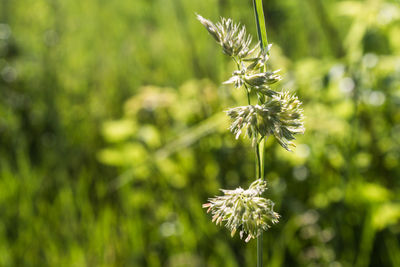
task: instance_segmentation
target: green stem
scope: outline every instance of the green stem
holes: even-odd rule
[[[257,170],[256,171],[257,175],[257,179],[264,179],[264,138],[261,139],[261,140],[257,142],[255,150]],[[262,267],[263,265],[263,246],[262,242],[263,238],[263,233],[261,232],[257,238],[257,267]]]
[[[259,236],[257,238],[257,267],[262,267],[263,265],[263,252],[262,250],[263,246],[262,242],[263,238],[263,233],[261,232]]]
[[[371,250],[373,249],[373,245],[375,236],[375,230],[372,224],[372,208],[369,208],[371,209],[367,211],[366,217],[364,223],[361,239],[359,251],[356,257],[356,261],[354,266],[358,267],[369,266],[370,264],[370,259],[369,255],[371,255]]]
[[[260,144],[258,141],[257,144],[255,148],[256,156],[256,160],[257,160],[256,164],[257,168],[256,166],[257,178],[260,179],[258,178],[263,178],[262,175],[262,168],[261,164],[262,166],[260,151]]]
[[[260,43],[261,48],[264,52],[268,46],[267,33],[266,31],[265,18],[263,10],[262,0],[253,0],[253,4],[255,15],[257,28],[258,36]],[[263,161],[264,153],[264,141],[263,139],[259,142],[257,142],[256,151],[258,169],[257,173],[259,178],[263,179],[264,173],[264,159]],[[263,252],[262,235],[262,231],[257,238],[257,267],[263,267]],[[260,147],[262,151],[260,152]]]

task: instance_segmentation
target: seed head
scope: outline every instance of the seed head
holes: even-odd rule
[[[233,108],[228,110],[227,114],[233,121],[229,129],[235,134],[236,139],[241,135],[242,129],[246,129],[246,134],[252,141],[253,147],[256,143],[260,133],[262,137],[274,135],[280,145],[287,150],[291,151],[289,147],[295,145],[290,141],[295,139],[295,134],[304,133],[303,116],[303,111],[301,107],[301,103],[296,96],[292,95],[288,92],[274,94],[263,105],[250,105]]]
[[[231,19],[221,18],[221,21],[215,24],[199,15],[197,15],[197,19],[204,25],[207,30],[220,45],[223,49],[224,53],[232,57],[244,58],[250,54],[253,53],[256,48],[251,49],[250,46],[253,38],[249,35],[247,35],[245,26],[241,26],[240,24],[235,24]]]
[[[250,185],[249,189],[245,190],[240,187],[234,190],[221,190],[224,194],[223,196],[219,196],[209,199],[209,202],[203,205],[203,208],[208,208],[207,212],[211,212],[213,216],[212,221],[220,225],[224,222],[226,227],[231,231],[232,238],[239,229],[240,239],[247,235],[245,242],[247,242],[252,238],[256,238],[263,230],[267,230],[270,226],[269,223],[277,223],[280,216],[273,209],[274,204],[271,200],[261,197],[261,194],[267,189],[266,182],[259,178]]]

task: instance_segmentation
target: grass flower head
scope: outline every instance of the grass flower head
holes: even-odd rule
[[[271,223],[278,223],[279,215],[273,211],[274,202],[261,196],[263,192],[267,189],[266,183],[263,179],[258,179],[251,184],[249,188],[245,190],[240,187],[234,190],[228,190],[220,189],[225,194],[222,196],[218,196],[209,199],[209,202],[203,205],[203,208],[208,208],[207,212],[211,212],[213,216],[212,219],[218,225],[224,223],[227,228],[231,231],[232,238],[238,230],[241,238],[246,236],[245,241],[247,242],[253,238],[256,238],[263,230],[267,230]]]

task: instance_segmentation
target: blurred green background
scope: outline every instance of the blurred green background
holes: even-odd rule
[[[256,33],[252,1],[214,0],[189,1],[179,0],[84,0],[0,0],[0,266],[256,266],[256,242],[245,243],[237,237],[231,239],[228,230],[214,226],[201,206],[221,188],[247,187],[254,177],[254,153],[247,139],[236,141],[228,129],[229,121],[222,111],[230,107],[245,104],[247,99],[237,90],[221,84],[235,68],[195,18],[195,12],[215,21],[222,15],[244,23],[252,34]],[[400,1],[264,0],[269,40],[273,43],[271,68],[279,68],[284,78],[279,88],[295,90],[304,103],[306,134],[298,138],[295,153],[285,152],[271,137],[266,145],[266,172],[269,188],[266,196],[276,202],[276,210],[282,215],[281,222],[264,234],[264,266],[400,266]]]

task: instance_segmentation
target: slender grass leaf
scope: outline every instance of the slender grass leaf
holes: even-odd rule
[[[267,49],[268,45],[267,34],[266,30],[265,19],[263,9],[262,0],[253,0],[253,3],[255,14],[257,29],[258,36],[260,43],[261,49],[263,50]]]

